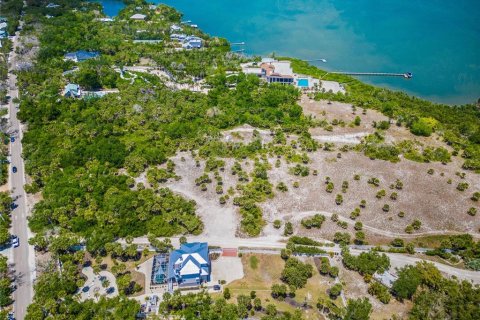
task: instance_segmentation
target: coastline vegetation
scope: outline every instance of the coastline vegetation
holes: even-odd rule
[[[398,125],[405,125],[414,135],[423,136],[429,136],[435,132],[450,146],[454,149],[454,154],[460,154],[464,159],[463,168],[480,174],[480,109],[472,103],[468,105],[454,106],[439,104],[411,96],[405,93],[372,86],[364,83],[352,77],[338,74],[331,74],[301,60],[293,58],[285,58],[291,61],[294,72],[312,76],[341,83],[346,88],[347,94],[324,92],[320,92],[315,95],[316,99],[332,100],[350,103],[359,108],[371,108],[379,111],[393,120]],[[442,147],[440,150],[436,150],[438,160],[429,159],[429,154],[425,159],[414,154],[409,155],[409,159],[416,161],[443,161],[449,159]],[[386,153],[394,152],[385,160],[395,159],[397,152],[392,149]]]

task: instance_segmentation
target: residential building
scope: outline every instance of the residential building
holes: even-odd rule
[[[261,67],[265,75],[267,82],[271,83],[294,84],[294,75],[290,65],[290,61],[279,61],[267,59],[263,59],[260,67]]]
[[[269,83],[277,83],[293,85],[301,89],[309,89],[320,88],[320,80],[309,76],[297,74],[294,73],[290,61],[278,61],[272,58],[263,58],[259,63],[255,62],[245,63],[241,65],[243,73],[256,75],[262,79]]]
[[[96,58],[100,55],[98,52],[93,52],[81,50],[79,50],[79,51],[67,53],[64,57],[65,60],[70,60],[76,62],[80,62],[91,59]]]
[[[202,39],[198,37],[194,36],[189,36],[187,37],[186,37],[182,45],[183,48],[188,49],[198,49],[202,47],[203,43]]]
[[[65,88],[63,94],[64,97],[75,98],[80,98],[81,96],[81,90],[79,85],[77,84],[70,84],[70,83],[65,86]]]
[[[177,34],[175,33],[170,35],[170,39],[173,41],[179,41],[183,42],[187,37],[187,35],[183,34]]]
[[[170,283],[178,285],[180,287],[194,287],[210,281],[211,277],[211,264],[209,254],[208,244],[206,243],[194,242],[196,243],[186,243],[181,245],[180,249],[171,252],[169,259],[168,270],[168,279]]]
[[[113,18],[109,17],[105,17],[101,18],[97,18],[96,20],[102,22],[113,22],[114,20]]]
[[[130,18],[130,19],[135,20],[144,20],[146,19],[146,15],[138,13],[133,15]]]
[[[383,285],[388,288],[392,288],[393,284],[398,278],[398,277],[387,271],[386,271],[381,274],[375,273],[373,276],[373,278]]]
[[[247,63],[243,63],[241,64],[242,72],[248,75],[248,74],[252,74],[257,76],[261,78],[265,76],[265,74],[264,69],[263,69],[255,62],[251,62]]]
[[[182,31],[183,29],[182,27],[175,24],[174,24],[170,26],[170,30],[173,32]]]
[[[8,33],[6,29],[7,29],[8,25],[7,26],[6,18],[2,18],[4,17],[0,18],[0,39],[6,38],[8,37]]]

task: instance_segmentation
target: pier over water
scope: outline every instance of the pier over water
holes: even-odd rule
[[[389,73],[369,72],[328,72],[331,74],[338,74],[356,76],[375,76],[396,77],[402,77],[406,79],[410,79],[413,78],[413,74],[411,72],[401,73]]]

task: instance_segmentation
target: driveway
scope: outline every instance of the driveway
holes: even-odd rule
[[[84,285],[80,290],[80,296],[82,301],[89,299],[94,299],[97,301],[100,296],[104,296],[112,298],[118,296],[118,289],[115,278],[113,274],[107,271],[101,271],[97,276],[94,272],[92,267],[84,267],[81,272],[88,277]],[[101,279],[99,278],[103,276],[109,281],[109,284],[105,289],[102,285]],[[106,293],[107,288],[111,288],[109,287],[114,287],[114,292],[109,294]],[[83,292],[83,288],[87,287],[88,285],[89,289],[87,292]],[[95,296],[98,292],[98,298]]]

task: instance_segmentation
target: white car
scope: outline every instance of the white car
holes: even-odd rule
[[[19,238],[16,236],[12,236],[11,241],[11,243],[14,248],[19,247]]]

